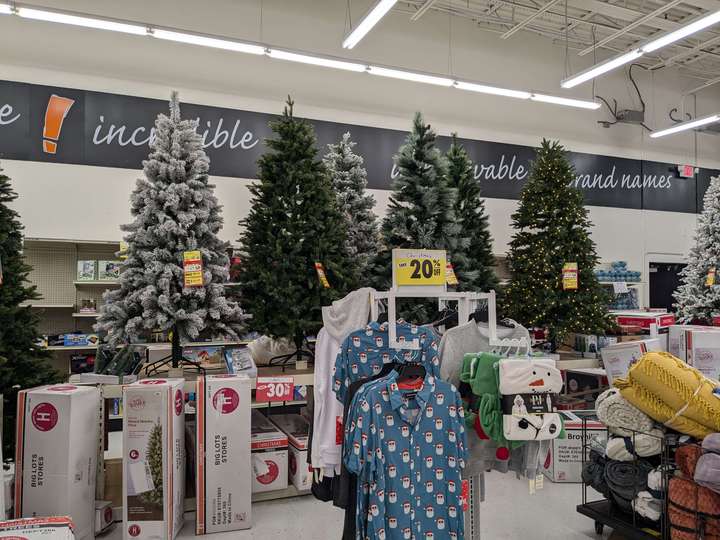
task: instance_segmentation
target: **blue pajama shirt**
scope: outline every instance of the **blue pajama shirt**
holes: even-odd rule
[[[464,538],[464,520],[461,498],[461,472],[467,459],[464,417],[461,398],[454,386],[427,373],[420,391],[401,390],[396,383],[398,375],[395,371],[386,377],[370,383],[361,389],[352,402],[345,433],[344,459],[347,469],[358,475],[358,492],[357,539],[362,540],[452,540]]]
[[[392,349],[388,347],[388,323],[371,322],[364,328],[352,332],[342,343],[333,368],[333,389],[339,402],[344,403],[347,390],[352,383],[364,379],[368,379],[380,373],[384,364],[392,362],[421,362],[429,372],[438,378],[440,363],[438,353],[439,337],[432,327],[415,325],[399,320],[396,324],[398,342],[411,342],[416,338],[420,343],[421,351]]]

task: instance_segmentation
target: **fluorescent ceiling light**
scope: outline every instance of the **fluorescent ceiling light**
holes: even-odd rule
[[[388,13],[397,2],[397,0],[379,0],[366,14],[361,21],[356,27],[345,39],[342,44],[343,48],[351,49],[356,46],[371,29]]]
[[[232,40],[215,38],[194,34],[158,29],[153,29],[150,35],[156,38],[171,41],[226,50],[251,54],[261,55],[265,54],[265,48],[261,46]]]
[[[25,18],[59,23],[112,31],[138,35],[145,35],[147,32],[147,27],[91,17],[79,16],[58,12],[39,10],[30,8],[20,7],[18,10],[18,15]]]
[[[573,107],[596,110],[596,109],[600,108],[601,104],[596,102],[562,97],[556,96],[533,93],[530,99],[534,101],[568,106]]]
[[[323,57],[296,53],[277,49],[269,49],[267,54],[272,58],[277,59],[325,67],[356,72],[363,72],[367,69],[367,65]]]
[[[530,92],[520,91],[513,90],[479,84],[457,81],[455,87],[461,90],[471,91],[475,92],[522,99],[528,99],[532,96]]]
[[[0,14],[12,14],[12,8],[10,5],[4,4],[0,4]]]
[[[719,22],[720,22],[720,10],[699,19],[694,22],[658,38],[641,47],[643,52],[652,52],[700,31]]]
[[[720,121],[720,117],[719,113],[714,115],[695,120],[680,123],[670,128],[649,134],[651,138],[657,138],[689,130]]]
[[[561,82],[562,88],[572,88],[578,85],[595,78],[600,75],[615,69],[625,64],[630,63],[644,54],[639,48],[632,51],[615,57],[605,62],[592,67],[578,74],[566,79]]]
[[[385,77],[405,80],[409,81],[442,86],[449,87],[454,85],[455,81],[448,78],[401,70],[373,66],[369,66],[367,70],[371,74]]]

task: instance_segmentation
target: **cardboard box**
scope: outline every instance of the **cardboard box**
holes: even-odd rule
[[[98,274],[97,280],[102,281],[117,281],[120,276],[120,268],[123,261],[111,260],[97,260]]]
[[[185,471],[184,406],[183,379],[144,379],[123,388],[124,417],[123,428],[123,503],[124,540],[132,540],[138,538],[171,540],[176,536],[183,524]]]
[[[720,379],[720,331],[711,327],[706,327],[702,329],[693,328],[685,331],[684,336],[686,358],[686,362],[707,377],[716,380]]]
[[[251,418],[251,441],[253,476],[252,492],[263,492],[284,489],[288,487],[288,437],[271,422],[259,410],[253,410]]]
[[[613,311],[612,313],[616,316],[618,325],[625,326],[638,326],[644,329],[649,329],[652,324],[656,324],[658,328],[665,328],[674,325],[676,321],[674,314],[666,312],[640,311]]]
[[[604,446],[607,439],[607,429],[594,415],[594,411],[559,411],[563,416],[566,438],[552,440],[543,468],[544,475],[554,482],[565,483],[578,483],[582,482],[581,474],[582,466],[583,438],[583,416],[587,418],[584,444],[589,444],[593,438]]]
[[[93,260],[77,260],[77,266],[76,281],[95,281],[97,278],[97,261]]]
[[[70,516],[75,525],[75,534],[79,540],[94,537],[94,509],[96,482],[97,452],[100,438],[98,416],[101,403],[100,391],[95,387],[64,384],[46,386],[18,392],[15,494],[15,517]]]
[[[300,491],[305,491],[310,489],[312,485],[312,468],[307,462],[307,456],[309,432],[309,424],[301,415],[296,414],[271,415],[271,420],[287,435],[289,443],[288,465],[289,473],[289,481]]]
[[[588,392],[583,395],[594,400],[608,385],[607,377],[601,368],[589,368],[585,369],[579,368],[577,369],[570,369],[561,371],[565,386],[565,394],[572,394],[582,392]]]
[[[74,530],[75,526],[72,520],[68,517],[41,517],[35,518],[18,519],[0,522],[0,538],[10,540],[75,540]]]
[[[687,348],[686,333],[690,330],[708,331],[720,332],[720,328],[697,325],[673,325],[668,330],[668,352],[687,363]]]
[[[111,501],[95,501],[95,535],[99,534],[107,530],[114,522],[112,505]]]
[[[604,348],[601,352],[601,356],[607,375],[609,384],[612,385],[614,380],[620,377],[624,377],[627,373],[631,365],[635,364],[647,351],[662,351],[662,341],[657,338],[618,344]]]
[[[198,378],[197,383],[196,434],[197,440],[196,463],[196,535],[251,528],[251,496],[252,488],[250,431],[251,405],[251,379],[243,375],[217,375]]]

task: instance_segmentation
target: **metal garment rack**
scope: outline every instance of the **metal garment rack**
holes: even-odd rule
[[[443,309],[450,302],[457,302],[459,322],[463,323],[468,320],[477,307],[480,301],[486,301],[488,305],[488,334],[490,346],[498,348],[514,348],[527,347],[526,339],[498,339],[497,334],[496,305],[496,296],[495,291],[481,293],[475,292],[452,292],[415,288],[408,290],[371,291],[371,320],[377,320],[379,312],[379,305],[382,300],[387,300],[388,318],[388,347],[395,349],[416,350],[420,349],[419,340],[415,339],[411,342],[397,342],[397,321],[396,302],[397,298],[437,298],[439,309]],[[483,473],[468,477],[468,499],[467,509],[464,514],[465,520],[465,539],[470,540],[480,540],[480,504],[484,499],[485,485]]]

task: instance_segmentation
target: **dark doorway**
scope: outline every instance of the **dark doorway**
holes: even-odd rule
[[[678,263],[651,263],[649,267],[649,307],[654,308],[663,308],[674,312],[673,305],[674,301],[673,294],[679,285],[680,281],[679,272],[687,265]]]

